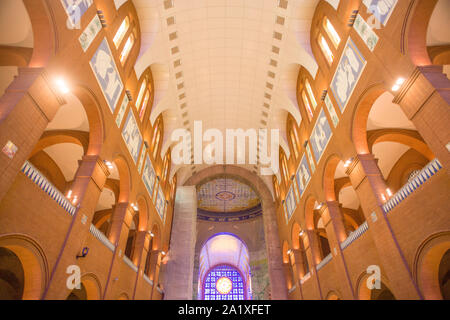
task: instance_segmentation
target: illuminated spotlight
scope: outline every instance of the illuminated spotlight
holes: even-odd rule
[[[314,209],[319,210],[323,207],[323,203],[319,203],[316,207],[316,208]]]
[[[304,231],[302,231],[304,230],[300,231],[299,235],[301,238],[304,234]]]
[[[72,194],[72,190],[69,190],[66,197],[69,199],[71,198]]]
[[[131,206],[134,210],[134,211],[138,211],[139,210],[138,206],[134,203],[132,203]]]
[[[386,190],[386,191],[389,197],[392,197],[393,193],[392,192],[388,187]]]
[[[289,255],[293,252],[292,251],[290,248],[287,252],[288,256]]]
[[[381,194],[381,197],[384,202],[386,202],[386,198],[384,194]]]
[[[164,257],[166,254],[166,252],[165,251],[161,251],[161,253]]]
[[[351,165],[354,159],[352,158],[348,159],[344,164],[344,167],[347,168]]]
[[[78,196],[74,196],[72,203],[74,206],[76,204],[78,200]]]
[[[113,169],[114,168],[112,163],[110,161],[104,160],[104,162],[109,169]]]
[[[153,234],[155,233],[153,233],[149,231],[149,235],[152,237],[156,236]]]
[[[58,88],[58,89],[62,94],[66,94],[70,92],[70,90],[66,82],[63,78],[59,78],[55,80],[55,83]]]
[[[397,91],[400,89],[403,84],[404,84],[405,80],[404,78],[398,78],[394,86],[392,87],[392,91],[396,92]]]

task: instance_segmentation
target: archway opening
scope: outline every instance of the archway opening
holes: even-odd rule
[[[25,275],[23,267],[21,262],[18,256],[12,251],[4,247],[0,247],[0,300],[18,300],[22,299],[23,294],[24,290],[24,279]]]

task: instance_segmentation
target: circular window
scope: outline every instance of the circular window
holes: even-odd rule
[[[218,279],[216,283],[216,289],[219,293],[224,294],[229,294],[232,289],[232,281],[227,277],[223,277],[219,279]]]

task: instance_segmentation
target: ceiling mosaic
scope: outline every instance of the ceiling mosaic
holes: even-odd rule
[[[203,210],[215,212],[227,212],[231,213],[245,210],[256,206],[260,204],[260,199],[253,189],[248,185],[233,178],[221,177],[209,181],[201,185],[197,190],[198,204],[198,208]]]

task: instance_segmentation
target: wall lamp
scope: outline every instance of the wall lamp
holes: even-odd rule
[[[150,232],[148,232],[151,237],[154,237],[155,236],[154,233],[153,233],[149,231]]]
[[[305,233],[303,230],[299,232],[299,236],[302,237]]]
[[[87,255],[89,251],[89,248],[88,247],[84,247],[81,253],[81,255],[77,255],[76,258],[76,259],[81,258],[85,258]]]
[[[344,164],[344,168],[347,168],[353,163],[354,159],[355,158],[351,158],[347,160]]]
[[[105,165],[110,169],[112,170],[114,168],[112,163],[110,161],[104,160]]]
[[[67,83],[64,79],[60,77],[61,78],[57,78],[54,82],[58,89],[60,93],[65,94],[69,93],[70,91],[69,87]]]
[[[392,91],[397,92],[405,82],[406,80],[403,78],[398,78],[395,84],[392,88]]]
[[[139,211],[139,207],[134,203],[132,203],[131,206],[132,207],[134,211]]]

